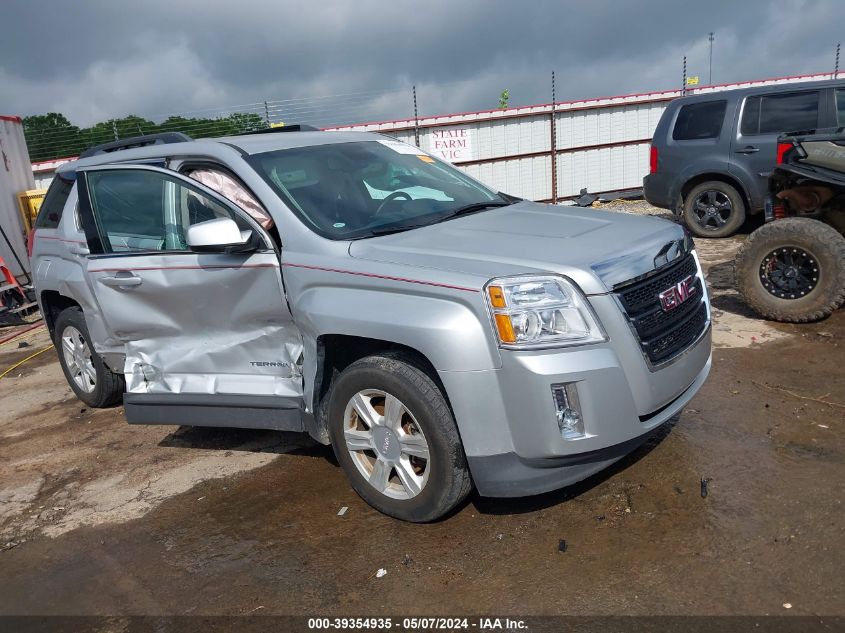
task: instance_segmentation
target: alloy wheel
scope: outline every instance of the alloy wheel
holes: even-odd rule
[[[87,393],[93,392],[96,387],[96,370],[93,365],[92,354],[88,343],[82,333],[76,327],[68,326],[63,331],[61,337],[61,347],[66,366],[71,377],[78,387]]]
[[[346,447],[358,471],[371,486],[384,495],[397,499],[410,499],[421,493],[427,483],[430,469],[429,447],[426,438],[414,416],[400,400],[391,394],[375,389],[367,389],[358,392],[350,400],[345,408],[343,430]]]
[[[708,190],[700,193],[695,199],[693,203],[693,214],[696,222],[704,231],[715,231],[723,227],[729,220],[733,211],[733,207],[730,199],[725,193],[715,190]]]

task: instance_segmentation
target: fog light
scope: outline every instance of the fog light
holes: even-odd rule
[[[571,440],[585,437],[584,426],[578,399],[576,383],[561,383],[552,385],[552,389],[558,425],[561,435],[564,439]]]

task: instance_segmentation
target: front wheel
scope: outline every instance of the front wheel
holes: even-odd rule
[[[471,490],[471,481],[459,434],[451,411],[441,391],[428,375],[399,355],[386,354],[363,358],[353,363],[341,373],[331,391],[328,416],[330,438],[336,456],[356,492],[371,506],[388,515],[411,522],[427,522],[441,518],[461,502]]]
[[[78,398],[93,408],[102,408],[115,404],[121,400],[125,387],[124,376],[112,372],[94,350],[92,346],[82,310],[73,306],[64,310],[60,313],[55,322],[54,341],[63,371],[70,386]]]
[[[737,286],[739,293],[752,308],[768,319],[787,322],[808,322],[825,318],[845,302],[845,237],[831,227],[817,220],[806,218],[788,218],[767,224],[754,231],[738,251],[735,262]]]

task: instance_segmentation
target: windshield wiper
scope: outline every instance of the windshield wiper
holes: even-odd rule
[[[494,208],[508,206],[513,202],[495,201],[488,201],[486,202],[479,202],[467,204],[450,211],[445,217],[439,219],[438,221],[441,221],[453,218],[458,216],[483,210],[487,208]]]
[[[391,227],[377,228],[370,230],[367,235],[362,237],[367,237],[387,235],[401,232],[426,226],[430,224],[413,224],[411,225],[404,225]]]

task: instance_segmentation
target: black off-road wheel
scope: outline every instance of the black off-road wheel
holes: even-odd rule
[[[708,181],[698,185],[691,190],[684,199],[682,216],[685,224],[695,236],[709,238],[723,238],[734,234],[742,225],[745,220],[746,212],[745,204],[742,195],[732,186],[722,181]]]
[[[334,452],[355,491],[372,507],[395,518],[418,523],[434,521],[446,515],[460,503],[472,489],[471,479],[455,420],[443,393],[427,373],[402,356],[388,353],[364,358],[353,363],[340,374],[332,388],[328,410],[329,433]]]
[[[104,408],[120,402],[125,389],[124,377],[111,371],[93,349],[82,310],[76,306],[62,310],[55,322],[54,341],[60,363],[69,385],[80,400],[93,408]]]
[[[805,218],[788,218],[767,224],[752,233],[737,253],[735,262],[737,287],[744,300],[756,311],[766,318],[771,320],[796,323],[816,321],[828,316],[845,302],[845,237],[831,227],[817,220]]]

